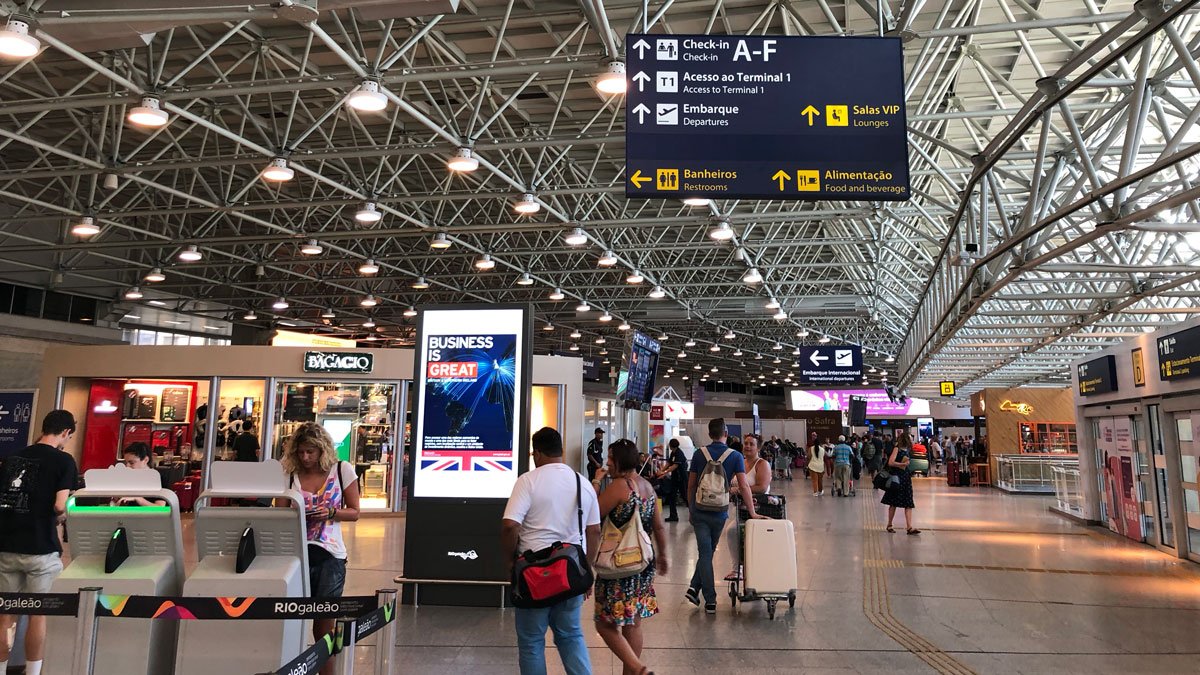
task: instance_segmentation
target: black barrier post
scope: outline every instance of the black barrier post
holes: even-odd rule
[[[397,589],[378,589],[376,595],[380,607],[392,607],[390,619],[382,628],[377,638],[375,669],[375,675],[393,675],[393,654],[395,649],[396,635],[396,618],[394,614],[397,608]]]
[[[102,589],[96,587],[80,588],[79,595],[79,605],[77,615],[77,632],[73,660],[72,675],[93,675],[95,663],[95,656],[97,633],[97,606],[99,594]]]
[[[354,663],[354,650],[357,628],[357,619],[338,619],[336,634],[337,658],[335,670],[336,675],[353,675]]]

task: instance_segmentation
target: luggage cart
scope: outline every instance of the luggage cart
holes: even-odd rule
[[[787,599],[789,608],[794,608],[796,600],[796,589],[791,588],[785,592],[763,593],[745,586],[746,574],[746,547],[745,526],[749,518],[749,512],[744,509],[739,495],[733,495],[736,507],[739,549],[741,562],[736,577],[729,582],[729,595],[735,610],[739,601],[743,603],[761,600],[767,604],[768,618],[774,620],[777,602]],[[786,518],[786,498],[782,495],[755,495],[755,506],[756,512],[767,516],[774,521],[790,522]],[[790,559],[794,566],[795,556],[795,548],[793,543]]]

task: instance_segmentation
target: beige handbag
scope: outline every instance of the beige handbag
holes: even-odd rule
[[[598,552],[594,566],[597,577],[603,579],[621,579],[638,574],[645,570],[653,557],[653,549],[650,538],[642,525],[640,504],[635,503],[633,515],[625,525],[619,527],[612,523],[611,517],[606,517],[602,527]],[[631,496],[636,495],[636,490],[632,490]]]

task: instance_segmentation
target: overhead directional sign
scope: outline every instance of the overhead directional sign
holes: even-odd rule
[[[1115,356],[1109,355],[1085,362],[1077,366],[1079,395],[1086,396],[1109,393],[1118,390]]]
[[[626,196],[682,199],[690,197],[783,199],[904,200],[910,197],[902,51],[899,38],[857,37],[790,37],[630,34],[626,40],[627,71],[632,79],[626,97]]]
[[[862,379],[862,358],[861,347],[848,345],[828,345],[826,346],[801,347],[797,362],[800,368],[799,381],[800,385],[833,385],[856,384]]]
[[[1200,377],[1200,325],[1157,339],[1160,374],[1161,381],[1172,381]]]

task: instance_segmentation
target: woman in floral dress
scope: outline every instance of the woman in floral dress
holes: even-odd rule
[[[601,518],[607,517],[618,527],[628,523],[637,508],[640,512],[643,528],[653,535],[655,558],[641,573],[619,579],[598,579],[595,588],[595,625],[604,642],[623,664],[622,675],[644,675],[650,672],[640,659],[643,642],[640,621],[659,612],[653,583],[656,572],[664,575],[668,569],[665,531],[660,512],[656,506],[656,495],[653,486],[638,474],[638,449],[632,441],[622,438],[608,447],[608,474],[613,480],[598,498]]]

